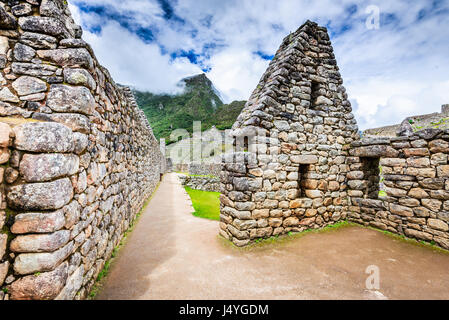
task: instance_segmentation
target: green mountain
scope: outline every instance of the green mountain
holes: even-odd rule
[[[145,113],[152,127],[154,133],[157,139],[165,138],[167,143],[170,143],[170,134],[174,129],[183,128],[192,134],[193,128],[193,121],[202,121],[202,131],[210,129],[213,126],[220,130],[231,128],[244,106],[245,101],[235,101],[230,104],[223,104],[219,94],[205,74],[201,74],[183,79],[178,84],[184,88],[182,93],[175,95],[161,94],[156,94],[134,90],[135,97],[139,106]]]

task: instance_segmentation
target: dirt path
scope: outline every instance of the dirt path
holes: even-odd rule
[[[297,239],[244,251],[225,245],[217,236],[218,223],[194,217],[191,213],[193,209],[189,198],[177,180],[176,173],[166,175],[155,195],[116,260],[97,299],[381,299],[449,299],[449,255],[393,239],[379,232],[357,227],[350,227],[322,233],[311,233]],[[377,265],[380,270],[380,291],[367,291],[365,284],[368,275],[364,272],[369,265]]]

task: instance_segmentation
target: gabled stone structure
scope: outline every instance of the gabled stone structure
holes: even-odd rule
[[[348,170],[346,162],[350,144],[360,136],[335,58],[327,30],[312,22],[308,21],[295,32],[286,37],[233,127],[232,134],[235,138],[236,153],[225,155],[221,179],[222,185],[220,234],[240,247],[246,245],[252,240],[293,232],[298,232],[311,228],[320,228],[346,218],[348,205],[348,196],[345,183]]]

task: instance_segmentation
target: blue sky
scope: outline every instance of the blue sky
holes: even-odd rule
[[[321,0],[128,0],[69,0],[73,16],[84,29],[83,38],[92,45],[100,62],[108,68],[117,82],[132,85],[140,89],[155,92],[176,92],[176,84],[181,78],[205,71],[227,102],[237,99],[247,99],[258,82],[284,37],[299,27],[305,20],[310,19],[328,28],[336,55],[355,114],[361,129],[397,123],[407,116],[439,111],[442,104],[449,103],[449,65],[447,55],[449,51],[449,0],[381,1]],[[373,7],[379,9],[379,28],[368,28],[366,22],[372,21]]]

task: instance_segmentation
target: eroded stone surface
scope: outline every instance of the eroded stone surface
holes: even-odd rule
[[[24,96],[38,93],[43,92],[47,90],[47,84],[43,81],[37,78],[28,76],[23,76],[15,80],[12,85],[15,90],[20,96]]]
[[[27,182],[43,182],[52,180],[58,178],[75,174],[79,168],[79,157],[71,154],[62,154],[57,153],[53,154],[26,154],[24,155],[20,164],[20,173]]]
[[[61,85],[53,85],[51,86],[47,101],[47,106],[55,111],[62,112],[76,112],[88,115],[92,113],[95,107],[95,101],[92,95],[88,89],[84,87],[74,87],[65,85]]]
[[[53,210],[60,209],[72,199],[73,195],[73,188],[69,178],[65,178],[49,182],[25,184],[10,187],[7,192],[7,197],[8,205],[13,208],[25,210]]]
[[[12,283],[9,287],[9,292],[11,295],[11,299],[16,300],[50,300],[55,298],[63,288],[67,280],[68,274],[68,264],[63,262],[59,267],[52,271],[24,277]]]
[[[65,223],[65,218],[62,209],[54,212],[48,213],[27,213],[19,214],[15,216],[15,221],[11,228],[11,232],[15,234],[36,233],[50,233],[59,230],[63,227]]]
[[[22,253],[33,252],[52,252],[60,248],[68,242],[70,238],[70,231],[66,230],[62,230],[52,233],[48,234],[34,235],[26,235],[18,236],[13,239],[10,245],[10,250],[14,252]]]
[[[15,139],[15,147],[20,150],[35,152],[70,152],[74,150],[73,134],[71,129],[61,124],[46,122],[37,122],[35,123],[27,123],[14,127]]]
[[[70,48],[66,49],[62,49],[42,50],[37,51],[37,54],[41,59],[48,60],[60,66],[69,67],[71,66],[76,67],[84,67],[88,69],[93,68],[93,62],[92,58],[89,53],[85,48]]]
[[[69,242],[67,245],[60,249],[51,253],[23,253],[18,255],[15,260],[14,265],[14,270],[17,274],[24,275],[39,272],[51,271],[55,269],[63,261],[69,256],[73,248],[73,242]]]

